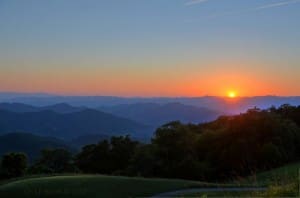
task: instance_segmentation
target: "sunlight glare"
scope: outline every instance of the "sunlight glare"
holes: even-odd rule
[[[235,98],[237,96],[236,92],[232,91],[229,91],[228,93],[228,97],[231,98]]]

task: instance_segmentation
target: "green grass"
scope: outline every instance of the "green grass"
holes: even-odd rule
[[[185,194],[180,197],[300,197],[299,190],[299,175],[300,163],[294,163],[285,166],[268,171],[262,172],[247,178],[234,182],[232,182],[242,186],[245,185],[264,186],[268,186],[268,190],[265,192],[208,192],[189,194]]]
[[[259,194],[259,196],[264,197],[299,197],[299,184],[300,180],[299,175],[300,163],[292,163],[294,164],[289,164],[285,166],[268,171],[262,172],[250,177],[243,181],[241,182],[244,183],[268,186],[268,190],[266,192]]]
[[[7,197],[12,198],[16,197],[29,198],[39,197],[48,198],[53,197],[57,198],[62,197],[66,198],[69,197],[76,198],[87,197],[91,198],[96,197],[108,197],[112,198],[117,197],[142,197],[180,189],[190,188],[192,187],[213,186],[213,184],[182,180],[160,179],[153,179],[135,178],[111,176],[89,175],[79,175],[77,176],[59,176],[35,178],[25,179],[12,182],[0,186],[0,197]]]
[[[257,174],[250,177],[245,180],[246,183],[254,183],[260,185],[281,185],[288,184],[292,182],[300,180],[299,179],[299,175],[300,163],[294,163],[285,166],[268,171],[262,172]]]
[[[298,182],[290,182],[292,183],[281,185],[276,185],[270,186],[268,190],[266,192],[262,194],[265,197],[300,197],[299,189],[299,185]]]
[[[29,177],[16,180],[7,181],[0,184],[0,197],[3,198],[7,197],[12,198],[20,197],[29,198],[41,197],[50,198],[58,198],[62,197],[66,198],[70,197],[75,198],[87,197],[91,198],[96,197],[143,197],[181,189],[192,188],[224,186],[222,187],[261,185],[266,185],[270,187],[265,193],[247,192],[223,192],[211,193],[213,192],[194,194],[187,194],[179,197],[247,197],[251,196],[268,197],[282,197],[286,196],[295,197],[299,195],[298,190],[298,170],[300,167],[300,163],[295,163],[269,171],[263,172],[238,182],[234,185],[230,184],[226,185],[220,185],[193,181],[170,179],[150,179],[131,177],[106,176],[100,175],[85,175],[53,176]]]
[[[293,180],[298,179],[299,175],[300,163],[294,163],[296,164],[292,164],[285,166],[269,171],[261,173],[257,175],[257,179],[261,181],[269,182],[280,181],[284,182],[285,181],[289,181]]]
[[[190,198],[195,197],[199,198],[210,197],[215,197],[213,198],[220,197],[220,198],[223,197],[229,198],[236,197],[260,197],[258,193],[256,192],[204,192],[202,193],[196,193],[184,194],[177,197],[180,198]]]

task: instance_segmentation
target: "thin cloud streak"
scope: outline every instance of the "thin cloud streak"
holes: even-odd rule
[[[254,12],[262,10],[274,8],[278,7],[287,6],[291,4],[293,4],[300,3],[300,0],[287,0],[289,1],[285,1],[269,4],[267,4],[253,8],[246,9],[234,11],[225,12],[217,14],[213,14],[207,17],[212,18],[221,17],[226,16],[239,15],[241,14]]]
[[[199,4],[207,2],[209,0],[191,0],[187,2],[186,1],[185,5],[188,6]]]
[[[288,1],[284,1],[276,3],[269,4],[257,7],[256,10],[268,9],[271,8],[285,6],[290,4],[299,3],[300,1],[300,0],[290,0]]]

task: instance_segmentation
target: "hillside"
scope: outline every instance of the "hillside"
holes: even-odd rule
[[[180,197],[184,196],[189,197],[275,197],[281,197],[285,196],[294,197],[298,196],[296,186],[293,182],[295,181],[299,167],[299,163],[295,163],[268,171],[259,173],[256,178],[259,182],[258,183],[268,186],[267,192],[234,191],[223,191],[222,187],[234,188],[237,189],[249,186],[249,183],[244,183],[230,184],[216,184],[174,179],[152,179],[114,176],[92,175],[62,176],[54,176],[19,179],[19,180],[4,183],[0,187],[0,196],[13,198],[21,196],[25,198],[44,197],[48,198],[57,197],[73,197],[77,198],[86,197],[144,197],[155,195],[166,192],[169,192],[186,189],[215,189],[219,188],[221,190],[210,191],[198,193],[184,193]],[[286,178],[291,177],[290,181],[288,183],[277,185],[279,184],[275,181],[270,182],[269,178],[273,178],[275,176],[279,182]]]
[[[149,103],[137,103],[135,104],[131,104],[125,105],[108,106],[97,108],[101,111],[112,114],[116,116],[125,118],[149,125],[157,127],[161,125],[171,121],[178,120],[184,123],[197,123],[210,121],[215,119],[223,113],[216,111],[207,108],[181,104],[182,103],[169,103],[165,104]],[[72,106],[66,103],[60,103],[48,106],[34,106],[21,103],[0,103],[0,110],[2,110],[17,113],[29,113],[47,111],[51,111],[62,114],[73,113],[88,110],[86,107],[78,107]]]
[[[30,94],[2,93],[2,95],[0,91],[0,102],[11,102],[22,103],[31,105],[36,106],[42,106],[53,105],[61,103],[66,103],[75,106],[86,106],[92,108],[107,107],[111,106],[124,105],[122,104],[128,105],[140,103],[153,103],[157,104],[180,103],[186,105],[190,105],[198,107],[203,107],[214,110],[233,114],[243,112],[250,108],[256,107],[265,109],[273,105],[278,107],[283,104],[300,105],[300,96],[291,97],[269,96],[241,97],[239,97],[234,100],[228,100],[228,98],[211,96],[195,97],[130,97],[132,98],[124,97],[100,96],[64,96],[50,95]]]
[[[8,111],[13,112],[19,113],[30,112],[37,112],[38,110],[39,109],[33,106],[21,103],[0,103],[0,110]]]
[[[72,146],[80,149],[82,147],[86,145],[92,144],[96,144],[101,141],[104,140],[110,140],[110,136],[109,135],[95,134],[86,134],[77,137],[67,142]]]
[[[66,198],[70,197],[74,198],[93,197],[108,197],[112,198],[127,197],[144,197],[153,195],[168,191],[170,191],[192,187],[208,186],[209,184],[197,182],[181,180],[161,179],[150,179],[136,178],[93,175],[80,175],[76,176],[67,176],[45,177],[21,180],[13,182],[0,186],[0,197],[7,197],[14,198],[22,196],[24,198],[44,197],[42,198],[62,197]]]
[[[265,185],[269,186],[268,190],[264,193],[259,195],[260,196],[271,197],[299,197],[299,175],[300,163],[298,162],[299,163],[294,163],[288,164],[284,166],[267,171],[261,172],[251,177],[247,178],[246,183],[249,183],[259,185]]]
[[[0,103],[0,110],[3,110],[18,113],[38,112],[43,111],[52,111],[58,113],[72,113],[81,111],[87,108],[82,107],[76,107],[69,105],[65,103],[60,103],[52,105],[39,107],[38,106],[34,106],[21,103]]]
[[[287,184],[294,181],[298,180],[299,175],[300,163],[299,161],[298,163],[294,163],[288,164],[284,166],[267,171],[261,172],[248,178],[247,178],[246,182],[262,184],[262,185],[267,184]]]
[[[154,103],[136,103],[138,104],[122,105],[118,105],[110,107],[102,107],[98,109],[116,115],[130,119],[135,120],[139,122],[149,124],[147,125],[159,126],[168,122],[178,120],[184,123],[198,123],[210,121],[215,119],[223,113],[206,108],[192,106],[190,105],[186,105],[179,103],[158,104]]]
[[[68,150],[73,151],[73,148],[69,147],[64,141],[51,137],[43,137],[35,135],[28,133],[12,133],[8,134],[2,135],[0,137],[0,156],[1,156],[6,153],[11,152],[23,152],[27,154],[30,160],[30,161],[34,161],[39,156],[40,152],[42,149],[53,148],[64,148]]]
[[[129,134],[137,136],[147,136],[151,129],[144,125],[131,120],[119,117],[106,113],[94,110],[87,109],[79,112],[64,114],[56,113],[52,111],[46,111],[22,113],[9,112],[0,110],[0,134],[8,133],[16,131],[21,132],[28,132],[44,136],[49,136],[61,138],[74,138],[82,135],[89,134],[119,135],[124,134]]]

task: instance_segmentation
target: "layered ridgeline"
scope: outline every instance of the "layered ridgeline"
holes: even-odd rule
[[[224,113],[204,108],[178,103],[159,104],[153,103],[140,103],[128,105],[123,105],[107,106],[95,109],[84,107],[75,107],[65,103],[39,107],[20,103],[0,103],[0,116],[2,119],[0,122],[0,133],[6,133],[14,131],[22,131],[30,132],[41,135],[53,136],[61,138],[73,138],[78,136],[105,135],[121,135],[128,134],[141,139],[146,139],[150,137],[155,129],[165,123],[178,120],[184,123],[200,123],[210,121],[215,119]]]
[[[112,106],[124,104],[151,103],[161,104],[176,103],[180,103],[186,105],[190,105],[198,107],[203,107],[226,113],[234,114],[247,111],[247,109],[252,108],[255,106],[263,109],[268,108],[273,105],[277,107],[283,104],[300,105],[300,96],[290,97],[268,96],[240,97],[234,99],[228,100],[228,98],[220,97],[209,96],[199,97],[156,97],[152,98],[140,97],[134,97],[130,98],[126,97],[98,96],[61,96],[45,94],[35,94],[13,93],[0,93],[0,102],[12,102],[23,103],[35,106],[43,106],[52,105],[60,103],[66,103],[75,106],[86,106],[92,108],[96,108],[104,106]]]
[[[99,109],[106,112],[133,120],[150,125],[158,127],[162,125],[171,121],[180,121],[184,123],[199,123],[211,121],[215,119],[224,113],[207,108],[203,107],[199,107],[177,103],[160,104],[154,103],[139,103],[135,104],[128,104],[118,105],[107,107],[100,107]]]
[[[50,137],[44,137],[35,135],[28,133],[10,133],[8,134],[0,135],[0,156],[1,156],[6,153],[11,152],[19,152],[26,153],[26,154],[31,162],[35,160],[39,157],[41,150],[46,149],[51,149],[62,148],[72,152],[76,150],[68,144],[70,143],[65,142],[62,140],[56,138]]]
[[[203,107],[198,107],[190,105],[186,105],[179,103],[169,103],[165,104],[151,103],[145,103],[127,104],[108,106],[104,106],[96,108],[88,108],[83,106],[79,107],[72,106],[66,103],[59,103],[54,105],[44,106],[39,107],[21,103],[0,103],[0,110],[3,110],[18,113],[38,112],[45,111],[51,111],[62,114],[79,112],[88,109],[92,109],[108,113],[117,116],[137,121],[137,122],[158,127],[168,122],[177,120],[186,123],[199,123],[204,122],[211,121],[215,119],[219,116],[225,114],[225,113]]]
[[[248,110],[246,113],[232,116],[222,116],[214,121],[202,124],[183,124],[179,122],[174,122],[168,123],[158,128],[152,138],[151,142],[143,144],[133,140],[128,136],[118,137],[111,137],[110,140],[103,140],[95,144],[86,145],[76,155],[65,158],[66,167],[73,167],[76,169],[56,169],[48,159],[48,155],[41,158],[46,160],[42,167],[47,166],[54,171],[51,173],[58,173],[72,171],[79,169],[83,173],[130,175],[131,176],[157,177],[176,178],[209,181],[227,181],[242,177],[247,177],[262,171],[268,170],[274,168],[293,162],[298,162],[300,158],[300,106],[297,107],[285,105],[278,108],[270,108],[266,110],[261,110],[256,108]],[[42,164],[37,164],[36,168],[31,169],[43,174],[44,169],[37,169]],[[59,157],[58,162],[63,162]],[[61,150],[58,152],[65,152]]]
[[[28,132],[39,135],[56,137],[66,139],[72,139],[82,135],[91,134],[121,135],[129,134],[133,136],[140,136],[142,137],[151,135],[152,128],[138,122],[116,116],[96,110],[89,109],[85,109],[81,111],[70,113],[58,113],[50,110],[34,112],[17,113],[5,110],[0,110],[0,134],[15,132]]]
[[[9,133],[0,135],[0,156],[1,156],[7,153],[14,152],[20,152],[26,154],[30,162],[32,162],[39,158],[42,150],[47,149],[65,149],[71,153],[75,153],[79,151],[84,146],[90,144],[95,144],[101,141],[110,139],[110,136],[106,135],[88,134],[81,136],[75,138],[70,140],[63,140],[58,138],[52,137],[42,136],[36,135],[29,133]]]
[[[72,106],[66,103],[60,103],[52,105],[45,106],[39,107],[21,103],[0,103],[0,110],[4,110],[19,113],[35,112],[46,111],[52,111],[58,113],[72,113],[81,111],[87,109],[86,107],[78,107]]]

